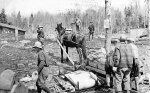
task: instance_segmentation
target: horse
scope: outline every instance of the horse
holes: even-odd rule
[[[88,28],[89,30],[89,40],[90,40],[91,35],[93,40],[94,35],[94,27],[93,23],[91,23]]]
[[[58,35],[59,40],[63,47],[65,46],[66,47],[66,51],[68,55],[68,47],[74,48],[75,47],[77,51],[77,52],[79,55],[79,59],[80,65],[84,65],[84,63],[85,62],[87,61],[86,45],[85,37],[81,35],[77,34],[71,34],[71,39],[69,40],[68,38],[70,37],[69,34],[66,34],[66,29],[62,27],[62,23],[56,25],[58,26],[54,29],[58,32],[59,37]],[[61,48],[61,61],[63,64],[63,51]],[[82,61],[82,56],[83,54],[84,61],[84,62],[83,63]],[[68,63],[68,58],[66,60]]]

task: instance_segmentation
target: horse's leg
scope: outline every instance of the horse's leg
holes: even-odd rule
[[[84,60],[84,61],[83,65],[87,64],[87,59],[86,46],[86,42],[84,37],[83,36],[82,43],[81,47]]]
[[[61,47],[61,63],[63,63],[63,51]]]
[[[66,52],[68,55],[68,47],[66,45]],[[68,62],[69,61],[67,56],[66,61]]]
[[[76,48],[79,55],[79,63],[82,64],[82,56],[81,49],[78,47]]]

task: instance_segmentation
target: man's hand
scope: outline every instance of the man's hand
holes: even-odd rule
[[[117,67],[113,67],[113,71],[116,72],[117,71]]]

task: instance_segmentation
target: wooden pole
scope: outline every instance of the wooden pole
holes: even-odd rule
[[[150,4],[149,6],[150,2],[149,0],[147,0],[148,10],[148,35],[150,38]]]
[[[111,39],[112,34],[110,26],[110,1],[109,0],[105,0],[105,14],[104,27],[106,33],[105,34],[105,46],[104,46],[106,50],[106,52],[108,55],[110,51]],[[106,74],[106,80],[107,86],[111,87],[110,86],[110,75],[108,74]]]
[[[19,29],[15,28],[15,38],[17,42],[18,40],[18,30]]]
[[[110,26],[110,14],[111,10],[110,5],[111,5],[109,0],[105,0],[105,15],[104,28],[106,33],[105,34],[105,45],[106,53],[108,54],[110,52],[111,38],[112,34]]]
[[[66,52],[62,45],[61,44],[57,38],[57,42],[65,54],[72,64],[74,66],[75,65],[71,58],[69,56]]]

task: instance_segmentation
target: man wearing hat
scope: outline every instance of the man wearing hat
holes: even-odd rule
[[[114,76],[115,89],[116,93],[123,93],[123,91],[126,91],[126,93],[130,93],[131,88],[130,85],[130,77],[131,71],[133,64],[133,60],[134,56],[132,47],[128,44],[126,43],[124,43],[128,40],[124,38],[122,38],[121,37],[120,42],[125,42],[119,44],[115,49],[113,56],[114,68],[113,66]],[[123,86],[124,84],[124,88]],[[125,89],[122,89],[123,88]]]
[[[81,21],[78,16],[77,18],[76,16],[75,24],[76,22],[76,30],[78,34],[80,34],[81,28]]]
[[[135,88],[138,92],[139,88],[138,84],[140,69],[141,64],[142,65],[141,61],[139,60],[138,49],[136,45],[134,44],[135,40],[134,38],[128,38],[128,44],[130,44],[133,50],[134,57],[133,61],[134,59],[133,69],[132,67],[131,77],[134,77],[135,81]],[[132,85],[132,84],[131,83],[131,85]]]
[[[93,40],[94,30],[95,30],[93,22],[90,22],[90,24],[88,28],[89,30],[89,39],[90,41],[90,37],[92,34],[92,38]]]
[[[36,43],[35,41],[35,44],[33,48],[33,50],[38,54],[38,58],[37,62],[38,60],[37,66],[38,76],[39,74],[38,79],[36,83],[38,93],[42,93],[41,92],[43,89],[46,93],[50,93],[50,92],[49,88],[45,85],[45,80],[46,80],[48,76],[48,71],[47,73],[48,69],[46,72],[46,67],[48,67],[48,65],[47,58],[45,57],[47,57],[46,54],[43,49],[42,46],[41,42],[37,41]]]
[[[44,39],[45,35],[44,37],[43,27],[42,26],[38,26],[38,28],[37,33],[38,33],[37,37],[38,41],[42,43],[43,46],[44,44]]]
[[[111,42],[111,47],[109,48],[111,48],[109,53],[106,57],[105,67],[106,75],[106,82],[108,87],[111,87],[110,83],[110,79],[113,75],[114,74],[113,71],[113,54],[116,46],[118,45],[119,41],[118,39],[112,39]]]

